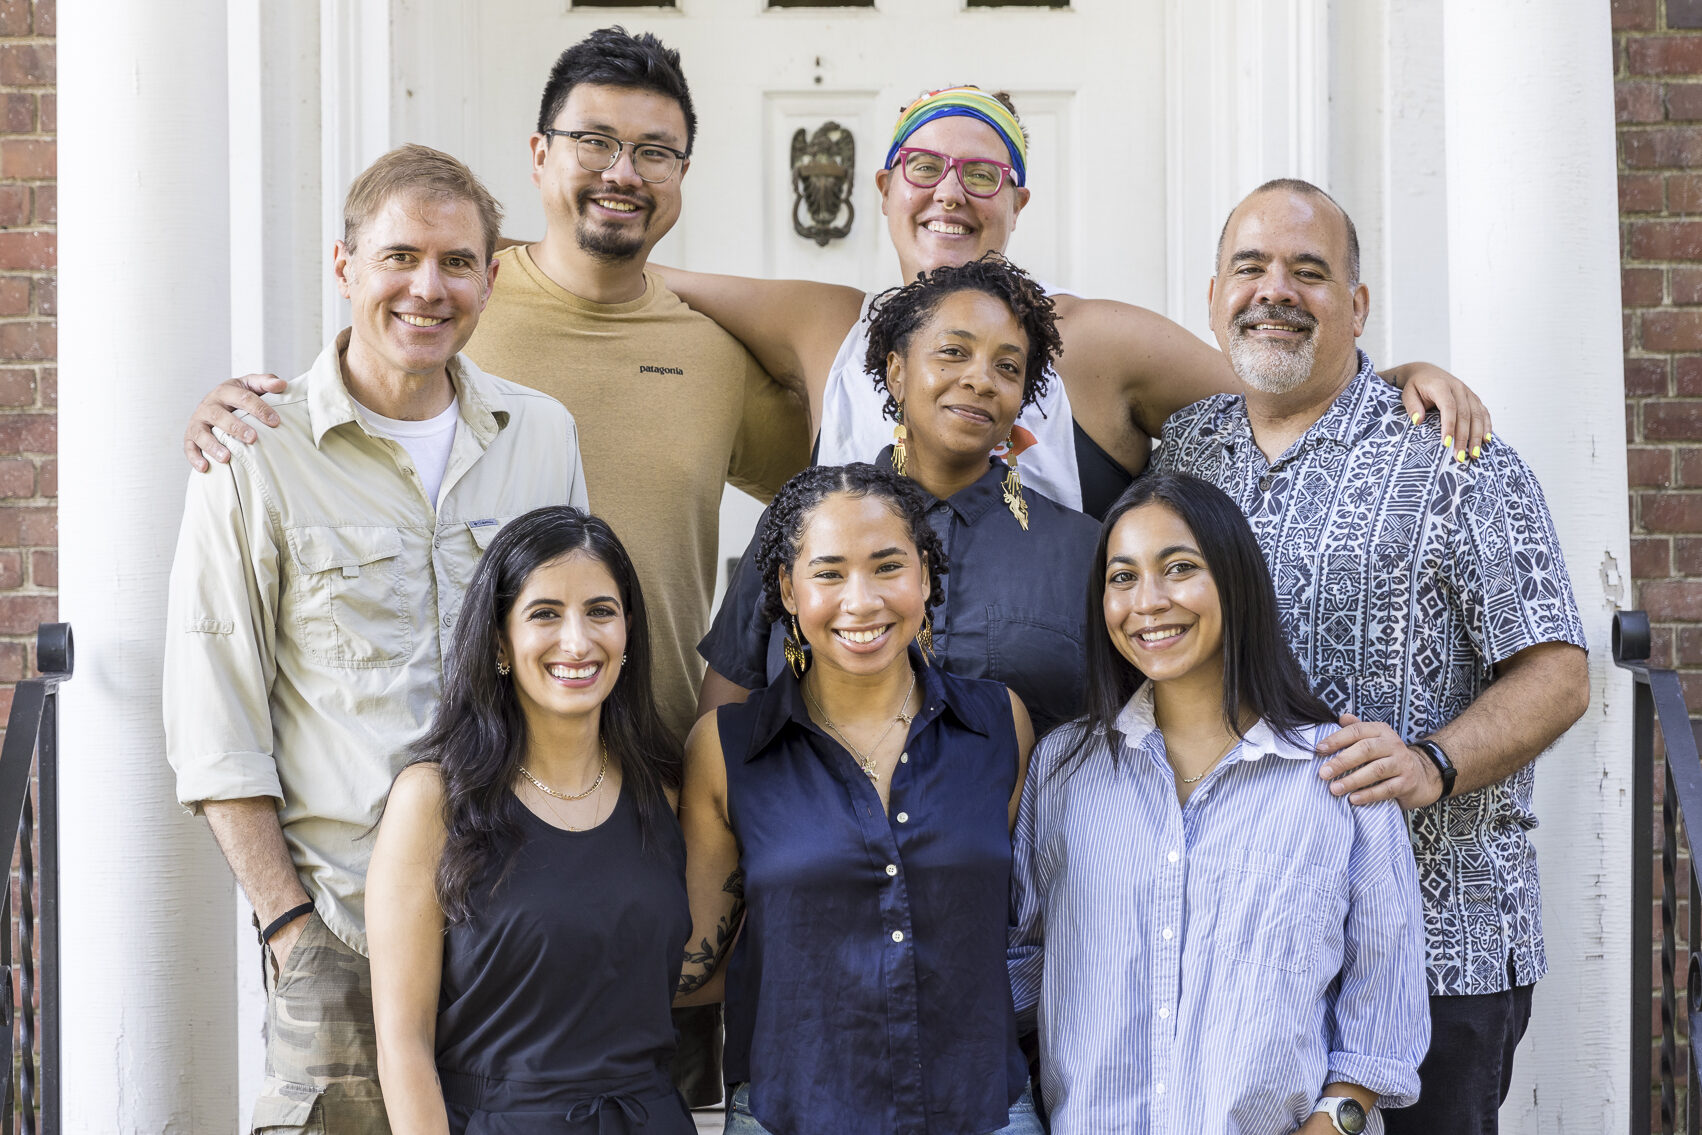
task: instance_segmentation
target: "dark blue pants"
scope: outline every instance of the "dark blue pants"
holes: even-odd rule
[[[1498,994],[1430,997],[1432,1037],[1428,1052],[1420,1067],[1421,1095],[1415,1106],[1384,1112],[1385,1135],[1497,1135],[1499,1110],[1509,1091],[1515,1051],[1529,1024],[1533,985],[1523,985]]]

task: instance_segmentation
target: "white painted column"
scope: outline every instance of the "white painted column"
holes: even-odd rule
[[[1591,644],[1592,709],[1539,764],[1537,838],[1551,974],[1537,987],[1532,1025],[1518,1055],[1514,1086],[1501,1118],[1506,1132],[1625,1132],[1627,1124],[1630,839],[1631,685],[1610,663],[1610,620],[1615,604],[1625,599],[1628,540],[1609,7],[1596,0],[1444,0],[1444,40],[1450,311],[1453,368],[1486,395],[1499,429],[1535,469],[1552,506]]]
[[[229,368],[227,85],[225,0],[83,0],[59,37],[60,159],[60,610],[79,638],[79,673],[65,689],[61,757],[64,1130],[69,1133],[229,1132],[237,1126],[232,879],[205,826],[176,805],[163,746],[159,697],[166,586],[188,470],[178,450],[185,415],[201,392]]]

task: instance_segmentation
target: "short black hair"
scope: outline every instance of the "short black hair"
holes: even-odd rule
[[[1228,226],[1236,211],[1252,196],[1269,191],[1282,190],[1327,201],[1340,213],[1345,227],[1348,262],[1348,285],[1356,288],[1360,281],[1361,265],[1361,252],[1355,224],[1345,208],[1323,189],[1303,179],[1291,178],[1276,178],[1268,181],[1259,186],[1233,208],[1226,217],[1217,242],[1214,275],[1221,266]]]
[[[553,66],[542,95],[537,129],[540,133],[553,127],[575,85],[586,84],[647,91],[673,99],[680,107],[686,123],[686,152],[690,153],[694,144],[697,121],[687,83],[681,68],[679,52],[666,47],[653,33],[631,34],[619,25],[598,29],[562,52]]]
[[[942,577],[949,571],[949,563],[938,536],[926,517],[928,502],[922,490],[910,479],[861,461],[841,466],[814,465],[793,476],[780,488],[766,514],[759,532],[756,566],[762,578],[764,590],[762,616],[770,624],[784,619],[786,612],[780,594],[779,569],[790,571],[798,556],[802,536],[811,513],[831,495],[844,494],[855,497],[873,496],[881,499],[904,524],[929,573],[930,589],[925,605],[928,612],[943,601]]]
[[[1006,304],[1030,340],[1025,363],[1022,409],[1038,401],[1048,391],[1051,379],[1048,371],[1064,347],[1056,326],[1053,300],[1034,279],[993,250],[968,263],[921,272],[914,282],[882,292],[871,305],[865,369],[874,379],[877,389],[886,393],[883,415],[897,422],[901,409],[886,384],[888,354],[905,352],[913,334],[931,318],[945,298],[963,291],[980,291]]]

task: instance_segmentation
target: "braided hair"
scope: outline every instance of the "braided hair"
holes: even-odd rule
[[[943,600],[942,578],[949,570],[948,560],[936,533],[926,519],[927,501],[922,491],[910,480],[865,462],[836,466],[810,466],[787,481],[774,498],[762,524],[756,562],[764,587],[762,615],[769,624],[786,618],[779,582],[780,570],[790,573],[798,555],[803,533],[813,511],[831,495],[841,493],[855,497],[880,497],[904,524],[929,573],[930,588],[924,609],[930,611]]]
[[[887,361],[890,353],[904,354],[914,333],[929,320],[948,296],[965,291],[980,291],[1006,304],[1028,337],[1029,347],[1025,362],[1023,394],[1019,410],[1038,401],[1049,389],[1051,378],[1048,371],[1064,348],[1056,326],[1053,300],[1033,278],[993,250],[977,259],[961,265],[946,265],[919,274],[914,282],[882,292],[871,305],[865,371],[873,376],[877,389],[886,393],[883,415],[897,422],[900,418],[900,408],[887,385]]]

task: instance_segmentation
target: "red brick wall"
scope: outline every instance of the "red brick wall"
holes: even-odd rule
[[[1624,340],[1633,580],[1654,627],[1653,662],[1680,668],[1689,705],[1702,714],[1702,0],[1612,0],[1618,132]],[[1659,909],[1651,912],[1659,950]],[[1657,801],[1665,770],[1657,769]],[[1651,1108],[1658,1131],[1659,1107]],[[1658,1005],[1652,1018],[1658,1035]]]
[[[55,619],[57,607],[56,270],[56,165],[55,0],[0,0],[0,685],[0,713],[10,707],[10,683],[32,672],[35,625]]]

